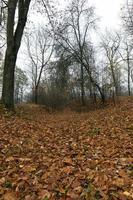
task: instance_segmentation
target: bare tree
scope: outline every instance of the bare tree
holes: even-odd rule
[[[24,97],[24,91],[28,85],[28,81],[25,71],[24,71],[20,68],[16,67],[15,72],[15,93],[14,91],[15,101],[17,103],[22,102]]]
[[[5,0],[0,0],[0,52],[4,51],[3,50],[3,46],[4,48],[6,44],[6,26],[7,12],[7,1]]]
[[[39,85],[41,80],[42,74],[45,70],[47,70],[49,62],[53,53],[54,47],[54,39],[48,31],[49,30],[43,29],[45,28],[40,28],[34,36],[27,35],[27,44],[28,56],[29,56],[32,68],[32,79],[33,83],[34,99],[35,103],[38,103],[38,93]],[[34,45],[33,43],[32,41],[34,41]]]
[[[103,49],[105,54],[106,62],[107,67],[111,75],[111,77],[113,85],[112,84],[114,93],[117,97],[119,94],[119,80],[118,82],[119,76],[119,63],[121,62],[121,58],[119,54],[119,50],[121,41],[121,37],[117,33],[113,34],[107,31],[106,34],[107,35],[104,35],[102,39],[101,46]]]
[[[4,0],[0,0],[0,26],[4,26],[2,25],[6,23],[6,10],[8,6],[8,1]]]
[[[133,4],[132,0],[126,0],[126,2],[122,9],[122,16],[123,24],[127,33],[129,33],[131,36],[133,33]]]
[[[132,38],[133,34],[133,2],[130,0],[126,0],[126,2],[122,9],[122,19],[124,27],[125,33],[124,32],[125,36],[123,43],[123,47],[124,55],[121,54],[121,58],[122,58],[125,63],[126,61],[127,66],[127,70],[128,84],[128,94],[130,97],[131,93],[131,87],[132,71],[133,71],[131,66],[133,58],[132,60],[132,56],[133,45],[132,41],[133,37]]]
[[[93,7],[89,7],[86,0],[72,0],[72,1],[68,7],[67,7],[65,13],[63,18],[62,16],[62,20],[57,27],[55,27],[52,20],[51,19],[51,12],[50,14],[48,10],[46,10],[53,30],[56,34],[56,39],[61,46],[67,51],[72,55],[73,55],[78,64],[79,63],[80,63],[81,71],[81,98],[82,104],[83,106],[85,102],[84,98],[85,94],[84,87],[84,70],[86,70],[89,75],[90,79],[92,83],[98,90],[99,91],[103,101],[104,101],[104,96],[100,87],[96,80],[92,77],[92,72],[91,74],[90,68],[84,58],[85,57],[84,53],[87,51],[84,51],[85,46],[88,42],[90,37],[89,36],[89,31],[93,28],[95,27],[95,22],[97,21],[97,17],[95,16],[94,9]]]
[[[132,65],[131,65],[133,60],[132,57],[133,50],[133,46],[130,39],[126,38],[127,39],[124,39],[122,46],[122,53],[119,51],[121,57],[124,63],[126,63],[127,78],[128,94],[130,97],[131,93],[131,86],[132,72],[133,68],[132,70]]]

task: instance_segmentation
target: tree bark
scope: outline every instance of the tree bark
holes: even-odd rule
[[[29,8],[30,2],[32,0],[9,0],[8,3],[8,8],[7,27],[7,47],[5,57],[4,67],[3,78],[2,100],[3,103],[6,108],[10,110],[14,109],[14,77],[16,61],[18,52],[20,47],[24,29],[27,20],[27,16]],[[18,5],[18,20],[16,28],[16,30],[14,30],[15,18],[15,14],[17,7],[17,3]]]
[[[38,102],[38,86],[35,86],[34,97],[34,103],[37,104]]]
[[[130,81],[130,64],[129,57],[129,53],[127,53],[127,58],[128,72],[128,93],[129,97],[131,94]]]
[[[4,68],[3,81],[3,86],[2,97],[2,101],[4,104],[6,108],[10,109],[14,109],[14,74],[15,68],[16,58],[13,54],[12,52],[8,52],[10,53],[6,53],[5,60]]]
[[[84,71],[82,63],[81,66],[81,103],[83,107],[85,104],[85,96],[84,83]]]
[[[88,66],[87,66],[83,63],[86,70],[89,76],[90,82],[96,87],[100,94],[103,105],[105,102],[105,97],[104,92],[103,92],[101,87],[99,85],[93,78],[90,71]]]

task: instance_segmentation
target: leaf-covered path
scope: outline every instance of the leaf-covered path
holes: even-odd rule
[[[107,200],[122,200],[133,199],[133,106],[132,99],[125,101],[117,107],[109,107],[85,113],[79,113],[67,111],[49,114],[44,109],[33,105],[20,108],[18,114],[14,116],[10,116],[6,114],[0,116],[0,199],[3,200],[51,200],[79,200],[83,199],[92,200],[96,200],[100,199]]]

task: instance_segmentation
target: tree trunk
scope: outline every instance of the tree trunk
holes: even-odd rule
[[[7,27],[7,47],[6,51],[4,67],[3,80],[2,99],[2,101],[5,107],[10,110],[14,109],[14,77],[16,61],[18,52],[20,47],[24,29],[27,20],[27,16],[29,8],[30,2],[32,0],[24,0],[26,1],[20,0],[8,0],[8,8]],[[18,7],[18,21],[15,30],[15,14]]]
[[[10,109],[14,109],[14,73],[15,69],[16,57],[17,56],[13,55],[13,51],[11,49],[11,51],[7,53],[6,51],[5,60],[4,67],[3,80],[3,84],[2,97],[2,101],[4,104],[6,108]]]
[[[127,58],[128,72],[128,94],[130,97],[131,93],[130,82],[130,67],[129,54],[128,53]]]
[[[38,86],[35,86],[34,97],[34,103],[37,104],[38,102]]]
[[[113,85],[115,89],[115,94],[114,94],[117,98],[118,94],[118,82],[116,80],[116,76],[114,71],[114,67],[112,63],[110,67],[111,67],[112,78],[113,80]],[[115,97],[114,96],[114,98],[115,98]]]
[[[103,93],[101,88],[100,87],[97,83],[94,83],[94,84],[97,88],[100,94],[103,105],[105,102],[105,97],[104,93]]]
[[[91,73],[89,69],[85,64],[84,66],[89,76],[91,83],[96,87],[100,94],[103,105],[105,102],[105,96],[102,90],[102,89],[96,81],[95,82],[91,75]]]
[[[85,104],[85,97],[84,84],[84,71],[82,63],[81,66],[81,103],[83,107]]]

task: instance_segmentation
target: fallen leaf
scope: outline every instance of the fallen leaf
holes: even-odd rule
[[[3,195],[3,199],[6,200],[17,200],[16,194],[13,192],[7,192]]]
[[[130,196],[132,195],[128,192],[126,191],[122,193],[124,194],[124,195],[129,197]]]
[[[6,158],[6,162],[14,161],[14,157],[10,156],[11,157]]]
[[[4,184],[6,180],[5,177],[2,177],[0,180],[0,185],[3,185]]]
[[[62,161],[66,164],[69,165],[73,165],[73,162],[71,158],[66,158]]]
[[[80,186],[79,186],[75,188],[74,189],[74,190],[77,194],[81,194],[83,190],[84,189]]]
[[[74,168],[70,166],[65,166],[67,167],[63,167],[61,170],[62,172],[68,175],[72,173]]]
[[[117,186],[117,187],[121,187],[124,186],[124,179],[122,178],[117,178],[117,179],[113,181],[113,184]]]
[[[36,171],[36,168],[33,166],[29,166],[31,165],[27,166],[23,166],[23,171],[26,172],[31,172]]]
[[[49,199],[51,195],[49,191],[45,190],[41,190],[39,193],[39,198],[43,199],[48,198]]]

